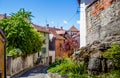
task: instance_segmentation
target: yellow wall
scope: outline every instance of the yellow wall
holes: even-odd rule
[[[3,43],[1,39],[2,39],[1,33],[0,35],[0,71],[2,71],[2,78],[4,78],[4,41]]]

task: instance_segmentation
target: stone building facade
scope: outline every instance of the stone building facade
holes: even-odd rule
[[[41,58],[41,63],[44,64],[49,64],[49,33],[48,29],[44,26],[44,27],[34,24],[33,23],[34,28],[42,35],[43,43],[42,41],[43,44],[41,50],[41,51],[36,54],[37,59],[35,59],[39,62]]]
[[[86,32],[87,33],[86,40],[87,44],[90,43],[91,43],[96,40],[100,40],[105,38],[109,36],[113,36],[120,35],[120,0],[96,0],[86,8],[86,17],[87,25],[86,29],[87,27]]]

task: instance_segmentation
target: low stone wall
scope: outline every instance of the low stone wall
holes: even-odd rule
[[[34,66],[35,59],[34,61],[34,59],[38,58],[34,56],[36,55],[34,54],[30,55],[26,56],[28,57],[20,57],[22,56],[15,58],[14,58],[11,56],[7,56],[7,75],[10,75],[11,76],[20,72],[26,69]]]
[[[120,46],[120,35],[118,36],[111,36],[104,38],[106,39],[101,40],[97,40],[92,43],[87,45],[87,46],[81,48],[78,52],[73,54],[71,57],[73,61],[79,63],[84,61],[84,63],[85,63],[87,67],[86,70],[87,70],[89,75],[96,75],[109,72],[112,70],[114,70],[116,67],[114,61],[110,59],[104,57],[103,54],[104,52],[108,52],[108,48],[109,50],[112,46],[112,43],[115,42]]]

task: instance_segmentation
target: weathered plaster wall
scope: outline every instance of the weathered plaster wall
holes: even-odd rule
[[[46,33],[40,32],[43,37],[43,41],[44,40],[42,48],[46,48],[46,52],[42,52],[42,49],[40,52],[42,53],[40,53],[42,57],[43,64],[48,64],[49,62],[49,33]]]
[[[64,51],[63,50],[64,40],[60,39],[56,39],[55,42],[55,47],[56,45],[55,50],[56,53],[55,54],[56,57],[63,57],[63,53]]]
[[[7,56],[7,75],[13,75],[18,73],[26,69],[33,67],[35,62],[34,63],[35,60],[33,59],[36,59],[35,54],[31,54],[33,55],[29,55],[26,57],[20,57],[14,58],[11,56]]]
[[[0,72],[2,76],[3,77],[0,77],[1,78],[4,78],[4,70],[5,72],[4,67],[4,45],[5,45],[3,41],[1,40],[3,39],[0,33]]]
[[[51,63],[55,62],[55,51],[49,51],[49,56],[52,56],[51,62],[53,62]]]
[[[120,0],[99,0],[97,1],[91,5],[86,8],[86,14],[87,28],[86,32],[87,30],[87,37],[86,35],[87,39],[86,40],[87,44],[90,43],[91,43],[96,40],[104,39],[104,38],[109,36],[120,35]]]

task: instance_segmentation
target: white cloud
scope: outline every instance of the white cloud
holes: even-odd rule
[[[65,19],[63,22],[64,24],[68,24],[68,23]]]
[[[54,24],[54,21],[51,21],[51,24]]]
[[[78,20],[77,23],[78,24],[80,25],[80,20]]]

